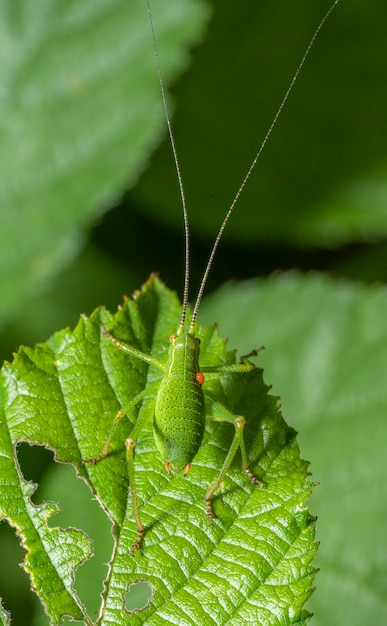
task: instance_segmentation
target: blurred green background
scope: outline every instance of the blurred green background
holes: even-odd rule
[[[183,280],[183,231],[179,192],[162,110],[145,1],[95,0],[32,3],[7,1],[0,6],[0,111],[0,286],[1,356],[9,360],[19,344],[35,344],[66,325],[74,326],[81,312],[90,313],[99,303],[113,309],[154,271],[181,295]],[[298,268],[304,275],[313,270],[330,275],[336,294],[352,279],[355,287],[385,283],[387,252],[386,34],[387,4],[381,0],[342,0],[324,27],[226,231],[209,282],[207,294],[226,281],[270,276],[275,272]],[[162,72],[169,90],[174,132],[189,208],[192,243],[192,289],[195,293],[216,232],[270,124],[309,41],[330,2],[303,0],[295,4],[277,0],[207,2],[156,0],[152,6]],[[27,578],[16,564],[24,558],[16,538],[3,521],[0,548],[4,570],[0,577],[0,593],[16,624],[31,624],[34,603]],[[364,612],[342,607],[349,621],[321,614],[321,605],[334,609],[323,595],[314,624],[361,624],[372,615],[374,624],[385,624],[387,607],[379,604],[387,589],[385,570],[373,602],[364,604]],[[18,451],[25,477],[47,484],[53,456],[23,444]],[[284,415],[301,432],[302,424],[286,412],[286,387],[279,372],[274,391],[284,397]],[[384,333],[385,310],[379,305],[373,324]],[[60,501],[58,482],[48,496]],[[262,324],[269,326],[273,315],[268,310]],[[384,396],[379,402],[382,415],[387,407]],[[286,317],[286,298],[278,305]],[[262,343],[267,344],[265,329],[261,327]],[[99,560],[108,562],[109,550]],[[77,525],[72,516],[66,523]]]

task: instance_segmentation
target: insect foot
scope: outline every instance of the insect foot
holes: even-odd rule
[[[104,447],[101,453],[95,457],[90,458],[88,459],[84,459],[81,464],[85,464],[94,465],[96,464],[108,455],[108,450]]]
[[[252,483],[254,484],[258,484],[261,488],[265,488],[266,486],[266,484],[262,481],[257,478],[250,469],[249,467],[243,467],[243,470],[249,478]]]
[[[246,355],[241,356],[240,358],[240,362],[243,363],[247,363],[247,362],[249,358],[258,356],[259,352],[260,352],[266,348],[263,346],[259,347],[261,348],[255,349],[254,349]],[[255,366],[251,368],[251,369],[255,369]],[[252,365],[254,364],[249,364]]]
[[[103,447],[101,451],[97,456],[84,460],[82,464],[87,464],[94,465],[105,458],[108,454],[111,446],[111,442],[113,434],[118,424],[125,415],[125,411],[119,410],[115,416],[110,432],[106,441],[105,442]]]
[[[213,524],[215,517],[212,507],[212,498],[215,493],[221,486],[219,479],[211,484],[207,492],[204,497],[205,506],[206,512],[206,516],[210,524]],[[262,488],[266,488],[266,484],[255,476],[248,466],[244,466],[243,470],[249,478],[253,485],[258,485]],[[221,472],[221,473],[223,477],[223,472]]]
[[[142,540],[145,530],[144,526],[140,526],[142,527],[137,529],[137,535],[136,539],[132,545],[131,550],[131,555],[133,556],[136,552],[136,551],[140,549],[142,541]]]
[[[214,518],[215,517],[212,508],[211,501],[213,493],[212,490],[212,485],[211,484],[209,490],[204,497],[206,512],[206,516],[209,521],[210,524],[213,524]]]

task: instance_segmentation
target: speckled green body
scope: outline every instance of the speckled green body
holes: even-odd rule
[[[201,444],[204,435],[206,414],[204,396],[201,384],[197,381],[196,376],[199,371],[199,341],[191,334],[186,332],[175,337],[172,341],[166,374],[162,380],[157,396],[154,419],[154,437],[163,462],[169,462],[173,468],[179,470],[191,463]]]

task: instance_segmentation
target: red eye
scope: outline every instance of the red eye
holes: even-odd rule
[[[195,377],[197,382],[201,385],[204,383],[205,379],[204,375],[200,372],[198,372],[197,374],[196,372],[196,377]]]

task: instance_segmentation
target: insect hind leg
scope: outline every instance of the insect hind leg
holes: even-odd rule
[[[242,460],[242,468],[253,484],[257,484],[262,488],[266,487],[265,483],[258,479],[251,470],[249,466],[244,439],[244,429],[246,421],[244,417],[239,415],[237,416],[232,413],[223,405],[219,403],[214,403],[212,419],[226,422],[233,423],[235,428],[235,434],[222,467],[216,480],[210,485],[208,490],[204,497],[206,511],[206,515],[210,522],[213,523],[214,517],[212,506],[212,499],[215,493],[220,487],[227,472],[238,450],[240,448]]]

